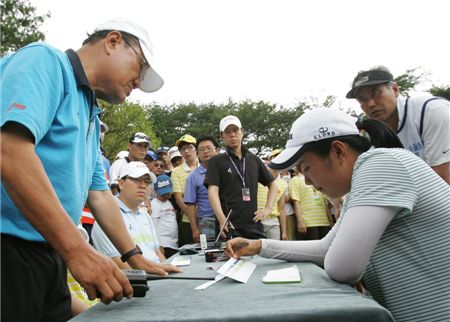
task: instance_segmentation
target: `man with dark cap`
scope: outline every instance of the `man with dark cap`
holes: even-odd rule
[[[405,97],[401,95],[399,87],[390,71],[385,66],[379,66],[368,70],[359,72],[354,79],[351,90],[347,93],[346,98],[356,99],[367,116],[385,123],[396,132],[405,148],[413,152],[431,166],[432,169],[448,183],[450,184],[450,105],[448,100],[439,97],[421,96]]]

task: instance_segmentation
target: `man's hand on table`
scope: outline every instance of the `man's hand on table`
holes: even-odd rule
[[[169,274],[167,273],[172,273],[183,272],[180,268],[170,264],[161,264],[155,263],[146,259],[146,258],[141,255],[135,255],[128,260],[128,264],[134,269],[138,269],[146,271],[148,273],[160,275],[164,276]]]

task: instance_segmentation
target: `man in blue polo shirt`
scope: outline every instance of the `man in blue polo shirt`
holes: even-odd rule
[[[101,25],[88,37],[78,51],[68,50],[64,53],[45,44],[33,43],[0,60],[2,84],[1,115],[1,169],[2,175],[1,198],[1,263],[2,321],[64,321],[70,318],[70,296],[66,281],[67,268],[86,290],[90,299],[94,299],[98,291],[104,303],[132,296],[132,289],[126,277],[110,259],[98,253],[83,239],[76,227],[86,201],[99,223],[130,266],[161,274],[167,273],[144,258],[130,237],[122,221],[119,209],[109,190],[102,167],[102,160],[99,152],[100,130],[99,110],[96,97],[111,103],[121,103],[136,87],[148,93],[158,90],[163,84],[163,80],[154,70],[152,47],[148,33],[134,22],[118,19]]]
[[[215,225],[216,221],[214,212],[208,200],[208,191],[205,185],[205,178],[207,170],[207,163],[210,158],[218,154],[219,145],[216,139],[211,136],[203,136],[198,138],[196,144],[197,153],[200,164],[187,178],[184,196],[184,201],[187,206],[187,215],[188,215],[191,227],[193,240],[196,242],[200,242],[200,234],[206,234],[207,239],[214,239],[215,235]]]

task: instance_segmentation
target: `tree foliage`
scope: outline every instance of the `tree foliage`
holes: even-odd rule
[[[45,20],[51,16],[49,12],[41,16],[36,14],[36,7],[33,7],[28,0],[2,0],[0,4],[1,30],[1,56],[16,50],[30,43],[37,41],[45,41],[45,34],[38,30]]]
[[[103,101],[99,101],[103,111],[101,117],[102,121],[108,125],[108,131],[105,136],[105,139],[102,145],[105,151],[106,157],[112,161],[118,152],[127,149],[127,145],[132,135],[136,132],[144,132],[149,136],[153,147],[157,147],[160,143],[160,139],[155,134],[152,127],[152,123],[148,120],[142,107],[138,104],[125,102],[121,104],[115,105]]]
[[[292,108],[286,108],[262,101],[257,102],[249,101],[245,101],[238,103],[229,100],[227,103],[218,105],[212,103],[197,105],[195,103],[172,105],[167,107],[156,105],[150,106],[146,106],[147,116],[151,121],[156,135],[167,145],[174,145],[176,140],[184,134],[188,133],[196,137],[203,135],[211,135],[221,138],[218,127],[221,118],[230,114],[235,115],[240,119],[244,129],[244,136],[243,140],[248,148],[252,148],[259,152],[267,148],[279,148],[285,145],[291,125],[303,112],[306,105],[302,103]]]
[[[410,91],[414,90],[416,86],[425,81],[428,75],[428,73],[421,71],[419,67],[409,69],[405,71],[405,72],[394,79],[394,81],[398,84],[400,89],[400,93],[405,96],[407,96]]]
[[[428,91],[430,91],[432,95],[442,97],[448,99],[446,100],[450,100],[450,86],[441,86],[433,85],[433,87]]]

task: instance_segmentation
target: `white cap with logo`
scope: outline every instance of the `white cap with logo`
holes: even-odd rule
[[[158,90],[163,86],[164,82],[161,76],[156,72],[154,62],[153,46],[148,32],[141,26],[127,19],[122,18],[118,18],[99,25],[95,30],[95,32],[106,30],[117,31],[122,31],[135,36],[139,40],[139,44],[143,52],[145,58],[150,65],[143,79],[140,83],[140,89],[145,92],[154,92]]]
[[[302,147],[306,144],[314,141],[318,141],[334,137],[349,135],[358,135],[359,131],[356,125],[357,119],[343,112],[333,108],[317,108],[312,110],[307,111],[298,118],[293,124],[290,131],[290,136],[286,144],[286,149],[283,151],[269,163],[269,167],[276,170],[284,170],[293,167],[303,153]]]
[[[169,159],[171,160],[176,157],[182,157],[181,153],[179,151],[177,146],[173,146],[173,147],[169,149],[168,153],[169,155]]]
[[[241,122],[240,122],[239,118],[233,115],[229,115],[227,116],[226,116],[221,119],[219,127],[220,131],[221,132],[225,131],[226,128],[230,125],[234,125],[238,127],[238,128],[242,128]]]
[[[119,176],[121,179],[127,176],[134,178],[139,178],[144,175],[148,174],[150,177],[150,172],[148,168],[144,163],[137,161],[133,161],[126,164],[120,169]]]

